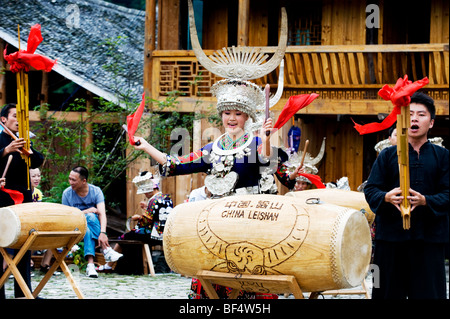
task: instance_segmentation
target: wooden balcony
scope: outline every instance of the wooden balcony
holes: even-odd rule
[[[300,113],[315,114],[350,114],[373,115],[390,112],[392,105],[379,97],[377,92],[385,84],[393,86],[399,78],[407,74],[412,81],[428,76],[430,82],[423,90],[436,100],[436,115],[449,115],[449,57],[448,44],[412,44],[410,45],[349,45],[327,46],[288,46],[285,56],[284,90],[283,96],[274,109],[279,111],[291,95],[315,92],[321,95],[312,105],[300,111]],[[210,86],[219,79],[199,65],[193,51],[178,50],[170,51],[157,51],[152,53],[152,98],[161,100],[167,92],[176,90],[181,92],[183,96],[179,98],[181,111],[193,111],[201,100],[201,107],[208,107],[216,101],[209,92]],[[256,83],[262,86],[269,82],[274,93],[277,86],[279,68],[265,77],[257,80]],[[265,47],[261,50],[270,55],[275,51],[275,47]],[[213,54],[213,50],[204,50],[207,55]]]

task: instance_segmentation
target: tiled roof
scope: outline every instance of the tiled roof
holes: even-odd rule
[[[57,59],[57,64],[53,70],[95,94],[108,100],[118,102],[117,95],[117,90],[126,91],[128,96],[135,101],[140,101],[143,90],[143,72],[145,11],[130,9],[99,0],[0,0],[0,37],[13,46],[18,47],[17,30],[17,25],[20,24],[21,49],[26,48],[26,42],[31,26],[40,23],[43,40],[36,52],[52,59]],[[117,40],[118,36],[122,37],[118,50],[113,52],[107,45],[100,45],[107,40]],[[118,75],[113,71],[104,68],[115,62],[113,56],[120,57],[120,70]]]

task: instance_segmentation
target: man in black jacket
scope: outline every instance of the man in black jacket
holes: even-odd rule
[[[28,173],[26,162],[21,158],[20,149],[24,147],[25,143],[23,138],[14,139],[3,130],[0,134],[0,175],[3,174],[9,155],[13,156],[8,170],[6,176],[6,181],[5,188],[18,191],[22,193],[24,197],[23,203],[32,202],[32,196],[31,191],[28,187]],[[8,104],[3,107],[0,114],[2,123],[12,132],[16,134],[19,128],[16,113],[16,104]],[[18,268],[28,287],[32,290],[30,274],[30,269],[31,251],[28,251],[19,263]],[[36,168],[42,165],[44,156],[31,147],[32,153],[30,156],[31,168]],[[4,207],[14,205],[14,201],[4,192],[0,191],[0,207]],[[16,280],[15,283],[15,298],[23,297],[24,295]],[[3,274],[3,257],[0,253],[0,278]],[[0,291],[0,300],[5,298],[4,286]]]
[[[364,192],[371,209],[376,215],[376,225],[374,259],[373,263],[379,267],[379,287],[373,287],[372,299],[424,298],[429,299],[446,299],[445,246],[449,241],[449,150],[428,142],[428,131],[433,127],[435,114],[434,102],[428,95],[418,92],[411,97],[410,110],[411,125],[408,131],[410,182],[410,194],[407,198],[411,206],[410,229],[403,229],[403,221],[400,211],[400,205],[403,199],[399,185],[399,171],[396,145],[386,148],[379,155],[373,166]]]

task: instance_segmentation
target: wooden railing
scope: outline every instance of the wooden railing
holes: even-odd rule
[[[316,92],[320,94],[322,99],[338,100],[336,99],[367,100],[379,99],[377,92],[385,84],[394,85],[398,78],[407,74],[409,78],[414,81],[427,76],[431,82],[426,87],[427,92],[437,101],[448,101],[449,83],[449,59],[448,44],[412,44],[408,45],[353,45],[331,46],[288,46],[285,56],[284,98],[298,94]],[[152,92],[153,98],[161,98],[169,91],[178,90],[186,97],[210,99],[209,87],[219,79],[199,65],[193,51],[153,51],[153,71]],[[271,88],[275,89],[277,85],[279,68],[255,82],[260,85],[271,84]],[[275,47],[265,47],[261,50],[270,55],[275,51]],[[213,51],[205,50],[206,55],[211,55]]]

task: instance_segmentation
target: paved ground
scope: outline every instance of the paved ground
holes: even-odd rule
[[[100,274],[99,278],[95,279],[86,277],[83,273],[74,272],[74,278],[83,294],[86,299],[187,299],[190,290],[191,278],[184,277],[177,274],[158,274],[154,277],[147,275],[136,276],[112,274]],[[65,276],[61,275],[52,277],[42,291],[39,296],[48,299],[72,299],[77,298]],[[323,298],[328,299],[365,299],[364,295],[342,295],[337,296],[329,295],[324,295]],[[14,297],[13,286],[13,279],[9,279],[5,285],[6,289],[6,298],[10,299]],[[42,277],[39,271],[35,271],[35,275],[32,279],[33,288],[37,286]],[[372,285],[372,276],[368,275],[365,282],[370,291]],[[350,289],[346,291],[356,290],[360,290],[361,286]],[[448,272],[448,264],[447,267],[447,286],[449,281]],[[292,294],[287,299],[293,299]],[[284,295],[279,298],[284,299]]]

